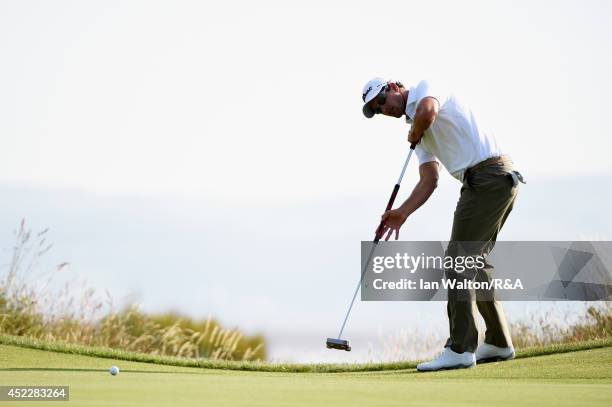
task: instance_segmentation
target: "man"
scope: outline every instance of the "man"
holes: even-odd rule
[[[513,169],[511,160],[503,153],[493,135],[480,127],[476,116],[458,97],[437,89],[427,81],[421,81],[415,87],[405,88],[401,83],[375,78],[365,85],[362,94],[364,115],[369,119],[376,114],[399,118],[405,115],[407,123],[411,124],[408,141],[417,145],[415,151],[420,163],[419,170],[420,178],[407,200],[399,207],[386,212],[382,216],[387,241],[394,232],[396,241],[399,236],[399,230],[410,215],[426,202],[436,188],[439,176],[439,161],[457,179],[463,183],[455,212],[447,255],[456,256],[476,253],[486,255],[491,250],[499,232],[513,207],[517,192],[518,181],[523,182],[522,176]],[[447,307],[450,335],[440,356],[431,361],[419,364],[416,369],[423,371],[472,367],[478,362],[513,359],[515,354],[502,307],[493,297],[492,292],[478,292],[449,290]],[[492,277],[493,267],[485,262],[485,268],[461,274],[445,269],[446,278],[476,279],[488,282]],[[475,318],[474,301],[486,324],[485,342],[478,348],[478,335]]]

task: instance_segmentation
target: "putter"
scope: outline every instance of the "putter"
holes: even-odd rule
[[[383,235],[384,225],[382,220],[376,230],[372,248],[362,270],[360,279],[356,288],[337,338],[327,338],[326,343],[326,347],[329,349],[336,349],[340,350],[351,351],[348,340],[341,339],[345,326],[353,306],[355,299],[363,280],[366,271],[372,258],[376,247]],[[400,187],[400,185],[412,154],[417,144],[412,143],[408,155],[406,159],[399,178],[393,189],[392,193],[386,207],[385,212],[391,210]]]

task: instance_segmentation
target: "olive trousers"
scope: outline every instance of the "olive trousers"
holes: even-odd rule
[[[451,256],[481,255],[485,258],[494,246],[497,236],[511,211],[518,191],[517,175],[522,180],[522,176],[513,169],[512,162],[508,156],[489,158],[466,171],[455,212],[451,236],[446,255]],[[476,322],[475,307],[480,312],[486,324],[485,343],[501,347],[513,346],[501,303],[495,300],[493,290],[449,289],[447,307],[450,335],[445,346],[458,353],[475,352],[478,345],[478,332]],[[460,280],[490,281],[493,275],[494,267],[485,260],[484,267],[479,269],[463,270],[459,273],[454,269],[445,270],[446,279],[453,278]]]

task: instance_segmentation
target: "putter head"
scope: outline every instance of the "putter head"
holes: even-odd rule
[[[336,339],[332,338],[327,338],[326,345],[328,349],[336,349],[340,350],[351,351],[351,348],[347,340]]]

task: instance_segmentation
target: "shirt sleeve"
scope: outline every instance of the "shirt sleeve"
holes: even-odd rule
[[[411,123],[416,115],[416,111],[419,104],[425,97],[434,97],[439,103],[441,109],[445,98],[443,97],[436,85],[432,85],[428,80],[421,80],[416,87],[410,88],[406,110],[407,118],[407,122]]]
[[[418,158],[419,162],[420,166],[421,165],[428,162],[436,162],[438,161],[436,157],[431,153],[423,148],[421,145],[417,145],[415,149],[415,152]]]
[[[439,92],[437,88],[431,84],[428,80],[423,80],[419,82],[416,88],[416,102],[414,107],[415,111],[422,99],[428,97],[432,97],[438,101],[440,108],[444,102],[442,96]]]

